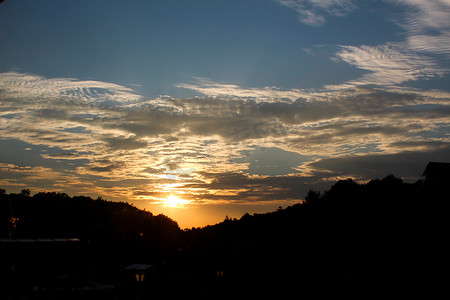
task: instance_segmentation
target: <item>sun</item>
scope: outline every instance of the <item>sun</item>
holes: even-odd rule
[[[169,195],[165,200],[165,201],[164,205],[167,207],[177,208],[181,208],[185,206],[184,205],[189,203],[189,201],[187,200],[181,199],[178,197],[174,195]]]

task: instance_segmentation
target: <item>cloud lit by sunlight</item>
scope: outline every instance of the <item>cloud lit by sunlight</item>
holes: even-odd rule
[[[206,97],[177,99],[173,98],[143,99],[130,106],[128,101],[118,103],[113,107],[97,102],[78,101],[80,95],[56,93],[57,87],[47,88],[54,81],[65,88],[70,85],[74,90],[89,90],[89,84],[71,79],[48,80],[37,76],[5,73],[0,75],[2,92],[0,128],[3,139],[22,157],[35,157],[36,165],[21,165],[11,157],[12,161],[1,170],[3,174],[0,181],[5,187],[23,185],[32,189],[61,190],[63,184],[67,192],[99,194],[112,199],[144,201],[175,207],[183,207],[190,203],[246,203],[301,200],[311,183],[322,184],[337,176],[352,176],[363,179],[374,171],[366,169],[348,168],[353,173],[335,174],[340,162],[368,160],[396,155],[399,161],[413,151],[421,151],[425,157],[427,153],[445,153],[449,137],[444,134],[450,126],[448,115],[449,93],[443,91],[425,92],[418,90],[386,89],[350,87],[346,89],[309,91],[307,101],[303,98],[287,101],[285,94],[275,95],[271,89],[257,91],[259,101],[252,101],[238,89],[233,97],[214,98]],[[123,96],[124,90],[119,86],[96,82],[92,85],[104,87],[103,93],[114,100],[116,91]],[[32,79],[34,89],[44,86],[39,97],[28,93],[27,83]],[[166,202],[167,194],[183,195],[182,199],[171,198]],[[139,97],[127,90],[128,100]],[[359,157],[353,161],[347,157]],[[392,173],[398,169],[393,166]]]

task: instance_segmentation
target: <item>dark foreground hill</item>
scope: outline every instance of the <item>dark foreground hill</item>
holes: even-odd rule
[[[83,245],[95,252],[102,252],[99,258],[91,255],[99,263],[126,263],[131,261],[142,260],[151,255],[157,259],[177,248],[175,244],[181,232],[177,223],[164,215],[155,216],[149,212],[141,210],[127,203],[107,201],[100,198],[94,200],[88,197],[80,196],[71,197],[64,193],[38,193],[31,197],[27,189],[18,194],[7,194],[3,191],[0,195],[0,238],[9,238],[32,241],[37,240],[71,238],[78,238]],[[140,249],[145,249],[147,253],[141,253]]]
[[[310,295],[334,297],[339,295],[366,298],[372,295],[383,296],[386,292],[405,294],[434,291],[445,281],[443,256],[447,238],[448,192],[446,187],[427,187],[420,183],[407,184],[391,175],[381,180],[376,179],[362,185],[350,179],[339,181],[324,193],[310,191],[306,197],[306,202],[265,214],[246,214],[240,219],[227,219],[216,225],[182,232],[175,222],[162,215],[156,216],[127,204],[83,197],[72,197],[58,193],[40,193],[32,196],[25,190],[19,194],[2,193],[0,197],[1,280],[9,286],[2,290],[9,295],[26,292],[27,297],[58,298],[91,298],[128,299],[140,294],[141,298],[194,296],[207,298],[223,296],[300,296]],[[133,276],[124,271],[125,266],[134,263],[148,263],[154,266],[146,271],[146,280],[137,287]],[[63,242],[69,238],[78,238],[79,242]],[[109,288],[89,289],[92,284]]]
[[[230,286],[240,289],[270,293],[314,294],[328,296],[340,294],[364,298],[374,294],[381,296],[386,292],[399,291],[403,293],[425,291],[430,292],[443,283],[444,257],[448,232],[448,189],[441,187],[428,188],[421,183],[407,184],[391,175],[381,180],[376,179],[361,185],[350,179],[339,181],[324,193],[310,191],[306,197],[307,202],[266,214],[245,215],[239,220],[227,220],[217,225],[186,232],[187,246],[192,257],[189,261],[192,265],[214,266],[229,275]]]

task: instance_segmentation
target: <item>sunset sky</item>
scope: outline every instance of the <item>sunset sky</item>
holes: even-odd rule
[[[163,213],[177,221],[182,228],[217,223],[227,217],[241,217],[244,213],[267,212],[300,202],[311,188],[323,191],[337,180],[350,177],[362,181],[393,174],[410,183],[418,180],[428,161],[450,161],[450,0],[235,0],[70,1],[52,0],[7,0],[0,4],[0,187],[14,193],[28,187],[32,192],[55,191],[128,202],[157,214]]]

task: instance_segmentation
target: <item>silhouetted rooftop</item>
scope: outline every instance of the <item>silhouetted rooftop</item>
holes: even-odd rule
[[[423,176],[450,176],[450,163],[438,162],[429,162],[423,173]]]

